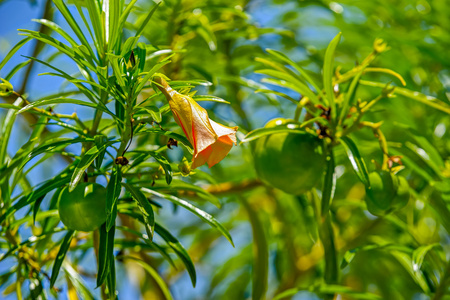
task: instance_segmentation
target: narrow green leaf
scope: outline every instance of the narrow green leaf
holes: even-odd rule
[[[330,106],[331,112],[331,116],[332,120],[336,120],[336,107],[334,95],[333,81],[334,63],[334,54],[341,37],[341,33],[338,33],[333,39],[328,46],[325,55],[324,59],[323,72],[323,83],[327,98]]]
[[[62,36],[67,41],[73,46],[71,47],[77,47],[79,44],[63,29],[57,24],[52,21],[45,19],[33,19],[31,20],[40,24],[44,25],[48,27],[52,30],[56,32]]]
[[[434,173],[440,177],[442,177],[442,171],[444,168],[444,162],[441,160],[439,160],[440,156],[438,152],[431,145],[427,144],[426,139],[421,139],[417,136],[418,137],[414,137],[414,140],[420,142],[424,149],[415,144],[408,141],[404,142],[403,148],[405,148],[411,152],[413,152],[419,159],[418,161],[425,163],[430,169],[434,171]],[[433,155],[434,159],[430,159]]]
[[[334,284],[338,282],[339,278],[339,270],[337,258],[337,254],[334,234],[331,222],[331,216],[328,214],[323,221],[321,220],[318,222],[322,222],[319,229],[319,233],[324,249],[324,256],[325,262],[324,277],[326,284]]]
[[[154,241],[150,241],[148,236],[139,232],[126,227],[117,226],[117,229],[131,233],[137,236],[143,240],[147,246],[154,250],[159,252],[170,264],[172,266],[176,269],[176,266],[169,254],[166,250],[168,249],[164,247],[159,245],[155,242]],[[125,214],[133,218],[134,218],[140,222],[145,225],[145,222],[142,215],[131,212],[127,210],[123,210],[119,208],[120,212]]]
[[[112,96],[116,96],[116,90],[112,89],[108,89],[108,88],[107,86],[106,88],[104,83],[99,84],[93,81],[93,80],[88,73],[84,70],[79,68],[85,78],[90,78],[85,80],[72,77],[62,73],[47,72],[39,74],[40,75],[46,75],[60,77],[65,79],[69,82],[75,85],[81,90],[83,90],[76,84],[88,83],[91,87],[90,94],[95,95],[93,91],[109,92]],[[91,101],[99,104],[103,104],[103,108],[104,107],[104,103],[99,103],[96,101]],[[37,61],[39,60],[32,58],[33,59]]]
[[[45,143],[34,149],[28,154],[28,158],[31,159],[42,153],[50,152],[55,149],[61,146],[69,145],[78,143],[87,142],[93,142],[94,140],[90,138],[77,138],[73,139],[69,138],[54,138],[56,139],[51,139],[46,141]]]
[[[80,91],[82,93],[90,100],[94,103],[98,103],[98,100],[96,100],[97,96],[89,89],[84,86],[81,82],[82,82],[82,80],[78,80],[74,78],[68,74],[52,65],[44,61],[40,60],[36,58],[25,56],[25,57],[36,61],[42,64],[59,72],[58,76],[62,77],[66,79],[70,82],[74,84]],[[89,84],[94,84],[96,83],[89,82]]]
[[[36,199],[35,203],[34,201],[33,210],[33,223],[37,222],[36,221],[36,216],[39,210],[40,205],[45,197],[47,195],[43,195]]]
[[[324,179],[324,183],[322,192],[321,211],[321,217],[323,218],[327,217],[329,212],[329,208],[331,204],[332,199],[333,199],[336,186],[336,178],[335,167],[334,154],[331,148],[327,156],[327,166]]]
[[[19,110],[21,108],[15,105],[6,103],[0,103],[0,108],[11,109],[15,110]]]
[[[425,95],[416,91],[412,91],[404,88],[399,87],[395,87],[394,93],[401,95],[408,98],[429,106],[441,111],[446,112],[444,113],[450,114],[450,105],[434,97]],[[373,87],[386,88],[386,84],[384,83],[369,81],[364,80],[360,80],[360,84]]]
[[[63,269],[67,277],[70,281],[74,287],[77,293],[81,298],[81,299],[90,300],[94,300],[95,298],[94,297],[87,286],[82,278],[75,270],[72,266],[67,263],[63,263]]]
[[[197,35],[201,37],[206,42],[208,46],[211,51],[215,51],[217,48],[217,39],[206,15],[203,15],[202,22],[200,22],[200,26],[196,26],[196,31]]]
[[[89,43],[83,33],[81,29],[78,25],[78,23],[70,12],[66,5],[65,5],[63,0],[53,0],[53,2],[58,9],[61,13],[71,28],[83,45],[87,47],[89,50],[90,46]],[[92,1],[88,1],[86,2],[90,2]]]
[[[276,80],[263,80],[266,82],[286,87],[291,89],[310,99],[312,103],[316,104],[320,104],[320,101],[316,95],[312,92],[308,86],[296,78],[290,75],[283,72],[267,69],[262,70],[255,71],[258,73],[274,77],[280,80],[274,81]]]
[[[298,80],[302,81],[303,79],[296,73],[292,70],[286,66],[273,60],[260,57],[256,57],[255,60],[255,61],[260,62],[267,66],[284,73],[286,73],[293,77],[294,77]]]
[[[185,249],[179,241],[166,229],[157,223],[155,223],[155,230],[166,242],[169,246],[181,260],[185,266],[187,270],[191,280],[193,287],[195,287],[196,283],[196,272],[195,267],[189,255]]]
[[[354,101],[354,99],[360,80],[361,77],[365,69],[364,67],[361,67],[359,71],[355,76],[352,81],[346,93],[345,94],[344,101],[342,105],[341,112],[339,118],[339,123],[343,123],[347,116],[349,109],[352,105]]]
[[[0,63],[0,71],[4,66],[19,49],[28,42],[33,39],[31,37],[27,37],[18,42],[8,53]]]
[[[122,89],[124,89],[126,88],[126,84],[124,78],[122,78],[126,75],[120,70],[119,64],[118,62],[120,57],[119,56],[108,53],[107,55],[111,64],[115,78],[119,84]]]
[[[211,203],[220,208],[221,204],[218,198],[201,187],[193,184],[191,184],[181,180],[174,179],[170,185],[165,184],[162,180],[155,180],[155,185],[151,188],[154,190],[163,192],[165,191],[169,192],[170,191],[184,191],[195,192],[198,197]],[[142,187],[148,185],[148,181],[142,181]],[[139,184],[140,182],[134,182]]]
[[[140,109],[142,109],[146,111],[152,118],[155,122],[160,123],[162,120],[161,112],[160,112],[159,108],[153,105],[149,105],[151,106],[140,107]]]
[[[57,104],[67,103],[80,105],[82,106],[86,106],[94,108],[97,108],[98,106],[92,103],[80,100],[75,99],[63,98],[57,98],[53,99],[44,99],[37,101],[32,102],[21,109],[16,113],[19,114],[27,111],[33,108],[33,107],[37,107],[46,105]]]
[[[117,299],[116,292],[116,275],[115,260],[113,255],[112,258],[113,259],[109,259],[109,264],[110,262],[108,275],[106,281],[107,281],[108,293],[109,298],[113,300]]]
[[[394,155],[402,156],[402,162],[405,166],[424,179],[429,182],[433,182],[441,179],[440,174],[436,174],[435,170],[431,167],[423,160],[421,156],[409,148],[402,145],[399,147],[395,147],[393,146],[389,148],[390,153]]]
[[[140,38],[136,37],[132,36],[134,37],[130,37],[123,43],[121,52],[120,56],[123,57],[128,53],[134,48],[136,44],[139,39]],[[134,2],[138,0],[133,0],[129,3]]]
[[[293,67],[304,77],[307,82],[313,86],[316,91],[316,92],[320,93],[322,91],[321,90],[315,82],[306,72],[306,71],[288,57],[283,53],[279,51],[272,49],[266,49],[267,52],[273,56],[283,61],[289,65]]]
[[[191,97],[198,102],[205,101],[209,101],[221,103],[229,104],[231,103],[221,98],[215,96],[207,95],[195,95]]]
[[[114,143],[116,143],[114,141],[110,141],[103,145],[99,148],[96,146],[94,146],[85,153],[78,164],[73,173],[69,187],[69,191],[73,191],[82,177],[84,172],[92,163],[99,154],[105,149]]]
[[[265,128],[259,128],[249,132],[241,142],[242,143],[244,143],[249,142],[262,137],[273,134],[282,133],[286,133],[305,134],[305,131],[300,129],[300,124],[296,124],[292,123],[293,124],[280,125],[275,127]]]
[[[136,262],[140,265],[147,271],[157,284],[158,286],[161,290],[166,300],[172,300],[173,298],[170,292],[170,289],[155,269],[154,269],[148,264],[142,260],[135,257],[129,256],[122,256],[123,259],[128,260],[132,260]]]
[[[49,192],[62,186],[70,181],[70,177],[68,173],[64,172],[59,175],[41,184],[40,188],[35,188],[31,193],[24,196],[19,199],[13,206],[8,208],[0,217],[0,225],[8,217],[20,209],[35,202],[38,198],[48,193]],[[70,172],[74,169],[74,166],[70,166],[67,171]]]
[[[136,37],[140,36],[142,32],[147,25],[154,13],[161,3],[162,2],[158,2],[150,11],[143,22],[140,26],[136,32],[135,37]]]
[[[186,201],[171,195],[162,194],[150,189],[145,188],[141,188],[141,192],[152,194],[160,198],[169,200],[170,201],[185,208],[198,216],[203,220],[215,228],[224,235],[234,248],[234,244],[231,236],[227,230],[213,217],[207,213]]]
[[[119,101],[114,101],[115,103],[115,115],[116,115],[118,119],[125,120],[125,106]],[[122,134],[125,126],[126,125],[122,122],[118,122],[117,125],[118,130],[120,134]]]
[[[106,153],[106,149],[105,149],[98,155],[94,161],[94,167],[98,169],[100,169],[102,165]],[[108,140],[107,136],[102,134],[97,134],[99,135],[95,135],[94,139],[97,147],[101,147],[101,145],[105,144]]]
[[[172,170],[171,166],[169,162],[165,157],[158,153],[154,151],[149,151],[149,153],[161,166],[164,170],[165,174],[165,177],[167,184],[170,184],[172,180]]]
[[[106,212],[107,216],[106,223],[106,231],[108,231],[114,226],[117,213],[117,204],[119,196],[120,197],[122,176],[120,166],[116,164],[113,168],[111,176],[107,186],[106,205]]]
[[[417,145],[421,147],[426,152],[428,156],[430,161],[432,161],[435,166],[443,168],[445,164],[444,160],[441,156],[439,152],[433,144],[424,136],[423,136],[418,132],[412,128],[408,126],[408,134],[410,137],[416,141]],[[399,125],[396,121],[394,124],[395,126]]]
[[[258,89],[254,91],[256,92],[254,93],[261,93],[266,95],[269,94],[273,94],[279,96],[288,100],[294,104],[297,105],[299,104],[299,101],[284,93],[267,89]],[[278,105],[278,104],[279,103],[275,104]]]
[[[131,11],[135,6],[134,6],[137,1],[138,0],[131,0],[127,5],[121,14],[118,22],[119,24],[119,29],[123,29],[124,27],[124,25]],[[136,41],[137,41],[136,37],[129,37],[123,46],[122,51],[126,51],[121,53],[123,54],[122,55],[132,49],[134,47],[132,46],[129,48],[125,46],[130,39],[136,39]]]
[[[80,66],[84,66],[95,72],[96,70],[94,66],[87,60],[83,58],[79,57],[79,54],[76,55],[75,51],[71,48],[65,44],[55,39],[50,36],[43,33],[24,29],[19,29],[21,35],[29,36],[55,48],[65,54],[74,61]]]
[[[266,294],[268,286],[269,260],[269,253],[268,244],[263,223],[261,222],[257,212],[247,201],[244,197],[240,197],[241,202],[246,210],[252,227],[253,239],[253,251],[254,255],[253,260],[253,267],[252,274],[253,278],[252,285],[252,300],[261,300],[266,299]]]
[[[360,154],[356,145],[349,137],[343,137],[339,139],[339,140],[346,150],[349,159],[356,174],[361,181],[366,187],[370,187],[370,183],[369,178],[368,171],[364,160]]]
[[[87,133],[80,128],[75,125],[73,125],[63,122],[58,122],[52,123],[54,122],[49,122],[47,123],[43,123],[47,126],[59,126],[69,130],[81,136],[85,136],[86,134]]]
[[[104,5],[108,5],[108,12],[109,12],[107,16],[109,24],[109,31],[107,34],[109,35],[108,46],[108,51],[114,51],[118,42],[122,35],[123,28],[119,26],[123,25],[119,22],[120,14],[122,11],[122,7],[123,1],[119,0],[108,0],[104,1]]]
[[[71,243],[72,239],[77,231],[71,230],[69,230],[63,240],[53,266],[52,271],[50,282],[50,287],[53,288],[60,270],[60,268],[63,262]]]
[[[105,32],[103,24],[98,5],[98,2],[94,1],[87,1],[86,3],[90,19],[94,32],[96,38],[95,39],[99,51],[104,51],[105,37]]]
[[[432,244],[421,246],[413,251],[412,256],[412,263],[413,269],[416,273],[421,271],[422,266],[423,262],[425,258],[425,257],[428,253],[430,251],[434,248],[437,248],[442,247],[439,243],[435,243],[433,244]]]
[[[124,183],[123,182],[123,186],[130,192],[132,196],[137,202],[143,216],[146,227],[146,230],[150,240],[154,240],[153,239],[155,224],[155,219],[153,209],[147,198],[145,196],[140,190],[128,184]]]
[[[35,145],[39,140],[39,138],[45,128],[46,122],[48,119],[45,117],[40,117],[38,120],[38,124],[34,127],[33,131],[28,141],[18,150],[14,156],[9,162],[7,167],[0,168],[1,171],[0,176],[0,181],[10,177],[17,168],[17,174],[23,167],[25,163],[29,161],[27,155]],[[1,136],[0,138],[0,145],[1,143]]]
[[[15,109],[10,109],[6,115],[3,121],[2,127],[0,129],[0,166],[1,168],[4,164],[7,156],[7,147],[9,143],[9,140],[12,130],[16,117]],[[18,107],[22,104],[23,100],[19,97],[13,104],[13,105]]]
[[[111,264],[111,260],[114,261],[114,253],[113,255],[114,246],[115,226],[112,226],[109,231],[106,231],[106,224],[103,224],[99,229],[100,236],[99,249],[98,267],[97,280],[97,287],[101,286],[105,281],[110,271]]]
[[[409,255],[409,254],[398,251],[391,251],[390,254],[397,259],[397,260],[405,269],[410,275],[413,280],[418,284],[424,293],[429,294],[430,292],[430,287],[422,272],[416,272],[410,256]]]
[[[30,64],[31,60],[28,60],[18,64],[12,68],[10,72],[4,77],[5,80],[10,81],[13,76],[21,69],[29,64]]]
[[[165,65],[171,62],[169,61],[162,61],[153,66],[145,75],[135,90],[135,94],[137,94],[141,92],[141,91],[153,75],[161,68]]]

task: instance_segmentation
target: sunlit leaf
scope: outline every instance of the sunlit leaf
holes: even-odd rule
[[[100,147],[94,146],[85,153],[78,164],[73,173],[70,183],[69,187],[69,191],[73,191],[81,179],[83,175],[85,170],[89,167],[98,155],[105,149],[109,146],[116,142],[110,141]]]
[[[334,61],[334,56],[336,48],[340,41],[341,33],[335,36],[328,46],[325,54],[323,68],[323,83],[326,94],[330,108],[333,121],[336,117],[336,108],[334,92],[333,83]]]
[[[155,230],[166,242],[169,246],[176,254],[182,261],[186,268],[190,277],[193,286],[195,287],[197,278],[196,273],[195,267],[189,255],[185,249],[177,239],[167,230],[163,227],[157,223],[155,223]]]
[[[145,262],[135,257],[129,256],[124,256],[125,260],[130,260],[134,261],[140,265],[148,272],[158,285],[162,292],[163,292],[164,296],[167,300],[172,300],[173,298],[167,285],[155,269]]]
[[[53,265],[52,272],[50,280],[50,286],[53,287],[55,283],[60,270],[62,264],[65,258],[70,246],[70,244],[76,232],[72,230],[69,230],[65,236],[63,240],[56,258]]]
[[[370,187],[370,183],[369,178],[368,171],[364,160],[360,154],[356,145],[349,137],[343,137],[339,140],[346,150],[347,155],[356,174],[361,181],[366,187]]]
[[[163,199],[166,199],[172,202],[185,208],[198,216],[203,220],[208,223],[222,233],[234,247],[234,244],[231,236],[227,230],[213,217],[207,213],[186,201],[171,195],[167,195],[159,193],[153,190],[145,188],[140,188],[144,193],[148,193]]]

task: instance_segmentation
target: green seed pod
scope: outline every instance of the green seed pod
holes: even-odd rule
[[[398,190],[397,191],[397,195],[393,202],[392,206],[395,210],[400,209],[407,205],[408,202],[410,197],[409,186],[407,180],[402,176],[398,176],[399,182]]]
[[[405,178],[394,174],[388,171],[377,171],[369,174],[370,188],[366,188],[366,195],[365,200],[370,213],[377,216],[383,216],[395,210],[402,208],[407,204],[409,197],[409,187]]]
[[[256,171],[262,181],[267,184],[290,194],[297,195],[302,194],[314,187],[321,179],[325,166],[326,158],[324,152],[323,141],[319,139],[315,136],[307,132],[301,133],[276,133],[257,139],[252,150],[253,150],[254,161]],[[273,127],[289,123],[289,120],[279,119],[275,119],[267,123],[266,127]]]
[[[182,160],[178,165],[178,170],[180,171],[181,175],[185,177],[185,176],[189,176],[189,175],[191,171],[190,165],[188,161],[184,156]]]
[[[106,221],[106,189],[101,185],[94,183],[81,183],[70,193],[68,187],[64,188],[59,197],[59,211],[60,219],[67,228],[74,230],[88,232],[96,229]]]

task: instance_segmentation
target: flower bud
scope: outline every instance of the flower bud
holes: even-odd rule
[[[1,79],[2,83],[0,83],[0,96],[2,97],[6,97],[10,96],[13,92],[14,91],[13,87],[11,83],[2,78],[0,78],[0,81]]]

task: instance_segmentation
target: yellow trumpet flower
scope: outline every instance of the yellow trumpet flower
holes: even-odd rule
[[[194,169],[206,163],[211,167],[221,161],[228,153],[236,142],[236,132],[239,127],[228,127],[209,119],[207,111],[203,108],[191,97],[180,93],[172,89],[163,78],[158,77],[153,80],[158,84],[158,87],[168,100],[172,112],[177,123],[182,129],[184,133],[192,145],[194,149],[193,159],[191,169]]]

